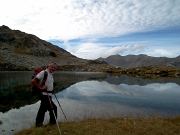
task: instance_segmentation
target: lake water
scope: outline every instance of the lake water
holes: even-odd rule
[[[54,75],[55,85],[56,95],[66,116],[68,121],[79,121],[90,118],[104,118],[115,117],[124,116],[122,117],[131,116],[140,116],[144,117],[153,116],[172,117],[180,115],[180,78],[174,78],[144,79],[136,77],[120,76],[114,76],[109,74],[101,73],[63,72],[55,72]],[[37,102],[33,103],[24,103],[24,105],[7,109],[8,107],[4,110],[1,107],[2,112],[0,112],[0,120],[4,123],[0,127],[0,134],[10,135],[17,131],[28,128],[34,125],[36,116],[40,103],[38,100]],[[13,91],[14,86],[24,86],[24,90],[27,86],[28,87],[32,73],[33,72],[0,72],[0,92],[2,93],[9,98],[9,104],[11,104],[11,96],[7,96],[9,94],[13,92],[6,92],[9,91]],[[53,95],[53,99],[58,108],[58,121],[65,121],[65,118],[56,100]],[[46,113],[44,124],[48,123],[49,117],[48,113]],[[0,101],[3,106],[6,106],[4,102]]]

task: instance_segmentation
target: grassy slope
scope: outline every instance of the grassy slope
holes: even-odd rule
[[[124,117],[120,118],[100,119],[94,119],[86,120],[79,122],[66,122],[60,123],[59,122],[62,135],[179,135],[180,133],[180,115],[179,117],[171,118],[150,117],[148,118],[138,118],[128,117],[124,118]],[[48,125],[46,125],[42,127],[33,127],[30,129],[24,130],[17,133],[15,135],[44,135],[49,135],[49,134],[53,135],[57,135],[59,134],[58,130],[57,125],[52,125],[54,126]]]

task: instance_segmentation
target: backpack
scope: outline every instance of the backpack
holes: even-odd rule
[[[32,94],[36,94],[36,95],[41,93],[43,91],[41,90],[40,90],[31,83],[31,85],[30,89]],[[44,70],[41,68],[37,68],[33,70],[35,71],[34,72],[32,76],[32,79],[34,79],[36,75],[42,71]],[[44,71],[44,76],[42,81],[40,85],[42,86],[45,85],[46,80],[48,75],[47,71]]]

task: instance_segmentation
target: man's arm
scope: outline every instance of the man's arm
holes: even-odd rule
[[[37,88],[40,90],[47,90],[47,86],[41,86],[39,83],[40,80],[39,79],[35,77],[36,78],[32,79],[32,84]]]

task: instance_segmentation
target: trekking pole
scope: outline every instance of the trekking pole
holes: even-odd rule
[[[66,120],[67,123],[67,119],[65,114],[57,98],[55,94],[56,93],[53,93],[59,105],[59,106],[61,109]]]
[[[52,105],[51,100],[49,96],[48,91],[47,94],[50,104],[51,107],[54,115],[54,117],[56,121],[57,126],[60,134],[61,135],[61,133],[59,125],[56,118],[54,110]]]

